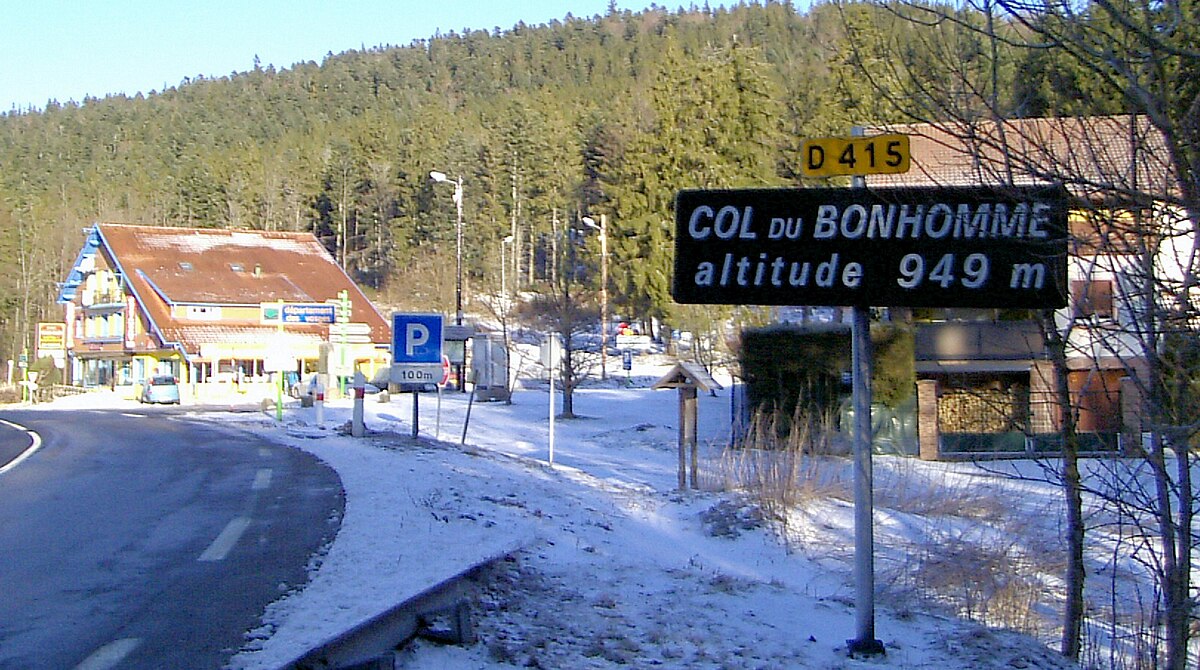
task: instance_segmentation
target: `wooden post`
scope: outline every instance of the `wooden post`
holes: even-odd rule
[[[722,387],[702,368],[693,363],[677,363],[675,367],[651,387],[655,389],[677,388],[678,410],[678,482],[679,490],[686,490],[688,486],[688,452],[690,449],[691,471],[691,488],[699,489],[698,472],[698,390],[711,391]]]
[[[687,489],[687,475],[686,446],[688,439],[688,425],[685,419],[687,412],[686,386],[679,386],[677,394],[679,407],[678,414],[678,487],[681,491]]]
[[[919,455],[920,460],[935,461],[940,459],[940,429],[938,421],[938,381],[929,379],[917,380],[918,433]]]
[[[697,400],[697,388],[693,386],[680,387],[680,392],[684,397],[684,413],[680,418],[681,422],[687,425],[687,439],[691,457],[691,474],[690,481],[692,489],[698,489],[698,423]]]

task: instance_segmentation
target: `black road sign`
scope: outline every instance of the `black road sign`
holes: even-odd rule
[[[1011,308],[1053,308],[1067,304],[1067,193],[1061,186],[989,188],[899,188],[683,190],[676,197],[676,256],[672,295],[678,303],[693,304],[825,305]]]

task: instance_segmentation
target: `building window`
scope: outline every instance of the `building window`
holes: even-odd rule
[[[1114,316],[1113,303],[1113,280],[1083,280],[1071,282],[1072,301],[1074,305],[1074,312],[1077,317],[1094,317],[1110,319]]]

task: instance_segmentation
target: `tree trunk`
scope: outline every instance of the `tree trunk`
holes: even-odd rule
[[[569,334],[563,337],[567,344],[564,348],[561,368],[562,408],[561,417],[568,419],[576,418],[573,411],[573,393],[575,381],[575,374],[573,360],[573,351],[569,344],[570,339]]]
[[[1173,491],[1175,487],[1167,468],[1167,451],[1170,446],[1161,433],[1155,431],[1149,460],[1155,477],[1158,534],[1161,545],[1160,573],[1166,652],[1163,670],[1184,670],[1187,666],[1187,651],[1191,610],[1191,601],[1189,597],[1191,533],[1190,528],[1191,512],[1182,508],[1186,501],[1190,508],[1191,496],[1187,493],[1180,493],[1179,524],[1175,517]],[[1175,449],[1180,487],[1185,482],[1190,486],[1189,459],[1185,449]],[[1186,520],[1188,527],[1181,525]]]
[[[1042,314],[1043,332],[1054,370],[1056,405],[1060,412],[1063,458],[1062,483],[1067,524],[1066,537],[1065,598],[1060,652],[1067,658],[1078,660],[1081,652],[1082,626],[1084,615],[1084,586],[1086,575],[1084,556],[1085,531],[1082,509],[1082,484],[1078,461],[1078,437],[1076,431],[1076,418],[1070,392],[1065,340],[1058,330],[1053,312],[1049,311]]]
[[[1073,660],[1079,660],[1081,650],[1082,626],[1084,615],[1084,584],[1086,577],[1084,558],[1085,531],[1082,513],[1082,487],[1078,461],[1078,438],[1072,421],[1067,422],[1070,427],[1064,431],[1063,458],[1064,467],[1063,482],[1067,524],[1067,561],[1065,579],[1066,586],[1061,647],[1061,654]]]
[[[1187,663],[1193,602],[1189,596],[1191,588],[1191,548],[1193,544],[1192,522],[1193,518],[1193,499],[1190,472],[1190,457],[1185,438],[1181,437],[1182,445],[1176,448],[1177,474],[1179,502],[1178,522],[1175,526],[1175,558],[1172,563],[1173,574],[1169,582],[1172,588],[1167,592],[1170,599],[1167,604],[1167,650],[1169,668],[1183,670]]]

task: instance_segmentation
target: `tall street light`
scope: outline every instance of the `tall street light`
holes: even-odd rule
[[[512,375],[511,360],[511,343],[509,333],[507,329],[508,318],[512,303],[509,297],[506,278],[506,267],[508,255],[506,252],[514,242],[515,238],[512,234],[501,239],[501,288],[500,311],[505,354],[505,382],[504,387],[506,394],[506,403],[511,404]],[[514,248],[510,253],[516,253]]]
[[[508,304],[508,294],[506,276],[506,266],[509,255],[507,251],[508,247],[514,242],[514,236],[510,235],[501,240],[501,297],[503,301],[502,306],[503,311],[507,314]]]
[[[438,171],[430,171],[430,178],[437,183],[445,182],[452,183],[455,187],[453,198],[456,208],[457,217],[456,222],[456,310],[455,321],[456,325],[462,325],[463,319],[462,284],[462,252],[463,218],[463,183],[461,175],[455,181],[451,181],[446,174]]]
[[[599,225],[590,217],[583,217],[582,221],[588,226],[599,231],[601,250],[601,373],[602,379],[606,379],[607,369],[607,345],[608,319],[607,308],[608,304],[607,283],[607,222],[606,215],[601,214]]]

